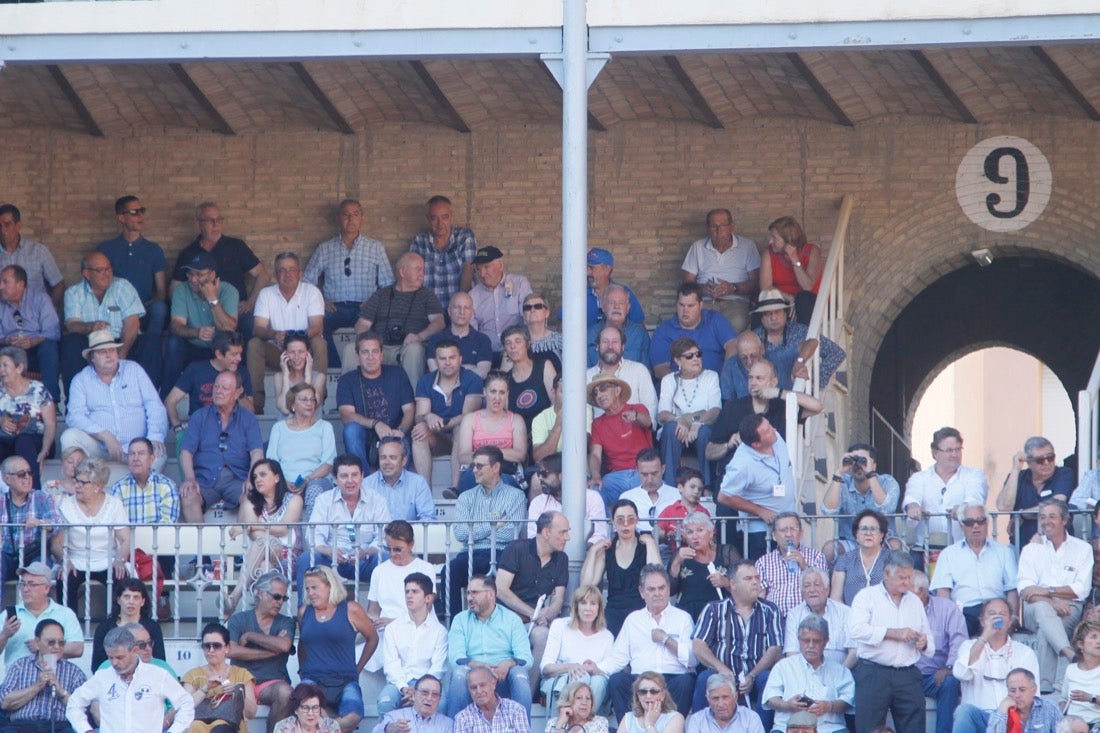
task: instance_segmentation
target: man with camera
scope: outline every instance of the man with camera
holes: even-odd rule
[[[355,344],[358,368],[342,375],[338,380],[336,396],[339,413],[343,424],[343,440],[346,451],[358,457],[364,468],[378,466],[378,440],[392,435],[401,438],[408,452],[407,437],[412,427],[415,413],[414,392],[406,375],[398,367],[383,364],[383,352],[382,337],[374,331],[365,331],[357,336]]]
[[[841,462],[841,467],[832,477],[821,503],[822,514],[849,517],[868,509],[884,514],[895,513],[900,492],[900,485],[892,475],[877,473],[877,453],[871,445],[866,443],[856,443],[849,446]],[[837,520],[837,536],[822,547],[830,567],[837,557],[856,547],[851,520],[847,519]]]
[[[426,343],[430,337],[444,328],[443,309],[434,291],[424,286],[424,259],[419,255],[408,251],[400,257],[397,263],[397,280],[395,284],[380,288],[361,305],[359,317],[355,325],[356,335],[372,330],[382,335],[384,363],[403,366],[411,385],[415,385],[425,372],[426,358]],[[349,366],[356,363],[356,359],[348,358],[343,362]]]

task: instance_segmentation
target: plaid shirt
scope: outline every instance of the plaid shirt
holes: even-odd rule
[[[466,264],[472,262],[478,247],[473,231],[463,227],[452,227],[450,238],[446,247],[441,251],[436,249],[432,233],[427,230],[421,231],[410,241],[409,250],[421,256],[424,260],[424,286],[434,290],[444,309],[448,307],[449,297],[461,289],[461,275]]]
[[[50,538],[56,535],[63,523],[62,517],[52,496],[44,491],[37,490],[31,492],[22,506],[16,505],[11,499],[10,493],[0,494],[0,520],[3,524],[2,531],[2,553],[18,556],[21,548],[29,547],[36,544],[41,536],[41,529],[27,530],[23,526],[29,518],[45,519],[44,525],[50,528],[47,533]]]
[[[766,600],[756,600],[747,625],[742,620],[735,608],[731,597],[708,604],[701,615],[691,638],[703,640],[721,662],[738,674],[747,673],[753,669],[769,647],[782,645],[781,619],[777,606]]]
[[[130,522],[134,524],[160,524],[177,523],[179,516],[179,495],[175,482],[153,470],[145,486],[139,486],[132,473],[127,474],[110,488],[110,495],[117,497],[126,507]]]
[[[787,567],[787,562],[783,557],[785,550],[778,547],[757,560],[755,565],[761,578],[762,585],[766,592],[765,598],[777,606],[782,616],[786,616],[790,609],[802,602],[801,590],[800,586],[801,582],[802,569],[796,566],[793,572]],[[823,553],[815,548],[799,544],[798,550],[803,556],[809,567],[817,568],[828,574],[828,569]]]
[[[341,236],[337,235],[331,239],[321,243],[310,258],[303,275],[303,280],[316,286],[320,277],[324,275],[323,292],[324,298],[331,302],[362,302],[368,299],[377,289],[394,283],[394,274],[381,242],[361,235],[357,237],[350,253],[344,245]],[[345,261],[351,275],[346,274]]]
[[[473,703],[456,714],[454,724],[454,730],[466,733],[531,733],[530,725],[524,706],[510,699],[498,697],[498,706],[492,719],[487,719],[479,708]]]
[[[66,721],[65,705],[57,695],[51,695],[52,687],[47,685],[22,707],[10,713],[12,720],[20,721],[50,720],[60,722]],[[41,673],[36,655],[23,656],[9,665],[0,692],[0,699],[6,698],[11,693],[25,689],[36,683]],[[85,673],[73,663],[60,659],[57,664],[57,677],[63,688],[70,694],[87,680]]]

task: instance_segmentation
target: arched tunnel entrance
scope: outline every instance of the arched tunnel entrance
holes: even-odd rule
[[[1100,281],[1088,272],[1054,259],[1029,256],[1000,256],[985,268],[973,263],[943,276],[917,295],[900,313],[885,336],[874,361],[868,403],[904,435],[909,428],[920,390],[931,373],[947,360],[983,344],[998,343],[1034,355],[1052,369],[1076,405],[1076,392],[1085,386],[1100,346]],[[900,479],[909,475],[908,465],[898,465],[909,457],[895,453],[895,462],[889,471]]]

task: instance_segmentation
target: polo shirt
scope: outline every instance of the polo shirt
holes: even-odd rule
[[[734,234],[731,247],[724,252],[718,251],[710,237],[705,237],[694,242],[689,249],[681,266],[682,270],[696,276],[696,282],[706,283],[719,279],[729,282],[742,282],[748,279],[750,273],[761,268],[761,259],[756,243],[749,238]],[[732,294],[723,299],[730,300],[749,300],[743,295]]]
[[[745,443],[739,445],[728,465],[719,492],[728,496],[737,496],[778,513],[786,511],[796,511],[796,487],[786,444],[781,436],[777,436],[772,455],[760,453]],[[739,512],[742,517],[752,516],[748,532],[767,532],[767,526],[764,521],[745,512]],[[782,496],[777,496],[774,487],[782,483],[783,491]]]
[[[159,244],[146,239],[142,236],[133,242],[128,242],[120,235],[113,239],[102,242],[97,246],[97,250],[106,256],[110,261],[115,277],[124,278],[132,284],[138,293],[143,303],[149,301],[154,295],[154,276],[158,273],[166,271],[167,265],[163,250]]]
[[[239,300],[247,299],[246,274],[262,263],[243,240],[223,235],[209,251],[216,263],[215,270],[219,278],[233,286],[237,291]],[[201,236],[195,238],[179,255],[172,275],[172,279],[184,283],[187,279],[186,264],[192,261],[195,255],[206,250],[201,247]]]
[[[591,428],[591,444],[600,445],[603,451],[602,473],[620,470],[635,470],[637,454],[641,449],[653,447],[652,431],[635,423],[628,423],[623,419],[621,411],[613,415],[606,413],[593,420]],[[623,410],[634,410],[649,415],[648,410],[642,404],[632,404],[624,406]]]
[[[679,338],[691,338],[697,343],[703,353],[703,367],[714,372],[720,371],[726,359],[725,344],[736,338],[737,334],[725,316],[717,311],[703,308],[701,321],[693,328],[682,327],[676,315],[659,325],[652,334],[650,346],[650,364],[668,363],[676,370],[675,364],[672,360],[670,348],[673,341]]]
[[[433,291],[423,286],[413,291],[398,291],[395,286],[391,285],[377,289],[371,297],[361,304],[359,317],[372,322],[372,329],[385,337],[388,328],[395,326],[402,326],[406,334],[422,331],[429,325],[431,316],[442,315],[443,311],[438,298]]]
[[[70,609],[50,599],[46,608],[37,617],[29,611],[21,600],[14,605],[15,613],[21,624],[19,629],[9,638],[4,651],[5,664],[9,665],[17,659],[31,655],[25,643],[33,637],[36,625],[43,620],[50,619],[59,622],[63,627],[65,643],[84,642],[83,630],[74,612]],[[0,625],[6,622],[8,615],[6,608],[0,618]]]
[[[175,318],[183,317],[187,326],[194,328],[211,327],[215,325],[212,307],[203,297],[195,293],[189,284],[175,288],[171,300],[171,316]],[[222,308],[231,316],[236,316],[239,308],[239,299],[237,291],[228,282],[220,281],[217,297]],[[200,348],[211,348],[213,339],[206,341],[198,338],[192,338],[187,341]]]
[[[228,466],[235,476],[243,481],[247,478],[251,462],[250,452],[257,449],[263,451],[263,445],[259,423],[254,415],[238,405],[234,406],[225,432],[226,450],[219,450],[223,429],[217,407],[212,404],[192,413],[181,447],[192,453],[196,478],[202,487],[210,487],[215,484],[223,466]]]
[[[220,372],[207,358],[189,363],[174,386],[187,394],[189,398],[189,409],[192,414],[201,407],[209,406],[212,402],[213,386],[217,376]],[[243,359],[236,370],[242,382],[243,396],[251,396],[253,392],[251,379]]]
[[[462,414],[465,398],[472,395],[479,396],[483,394],[483,381],[479,375],[469,369],[460,369],[458,377],[458,384],[451,393],[449,401],[444,392],[437,387],[440,372],[435,371],[425,374],[418,380],[415,393],[415,397],[419,399],[429,399],[431,403],[431,412],[447,421]]]
[[[488,336],[481,332],[471,328],[465,336],[459,337],[449,328],[435,334],[429,338],[426,348],[427,358],[434,359],[436,345],[441,341],[446,340],[454,341],[458,344],[464,368],[468,370],[475,368],[479,362],[491,362],[493,358],[493,351],[491,342]]]
[[[541,562],[537,550],[536,538],[516,540],[508,545],[501,554],[498,564],[499,569],[511,572],[514,576],[511,585],[512,592],[528,605],[534,607],[540,596],[547,595],[547,601],[557,587],[565,587],[569,580],[568,557],[563,551],[552,551],[550,559],[544,566]]]
[[[257,296],[254,312],[255,317],[268,319],[270,329],[276,331],[307,331],[310,317],[324,316],[324,302],[320,289],[302,280],[289,300],[283,297],[277,284],[263,288]]]
[[[1065,466],[1057,467],[1041,492],[1037,490],[1032,480],[1032,472],[1030,468],[1023,469],[1018,475],[1016,499],[1013,507],[1014,511],[1033,509],[1043,500],[1059,497],[1068,504],[1076,486],[1076,481],[1073,470]],[[1036,517],[1020,518],[1020,544],[1029,542],[1039,529]],[[1014,532],[1014,523],[1010,521],[1010,532]]]
[[[274,680],[290,681],[286,666],[290,654],[296,653],[293,645],[297,622],[295,618],[280,613],[275,616],[269,632],[264,632],[258,622],[254,608],[233,614],[227,621],[231,641],[239,644],[242,636],[247,632],[251,632],[290,639],[292,643],[290,651],[267,659],[251,661],[241,660],[233,660],[233,664],[250,671],[258,683]],[[264,648],[248,642],[244,647],[258,650]]]

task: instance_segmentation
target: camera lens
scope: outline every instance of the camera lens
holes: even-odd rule
[[[844,456],[842,460],[842,464],[845,465],[851,465],[854,461],[853,457],[851,456]]]

